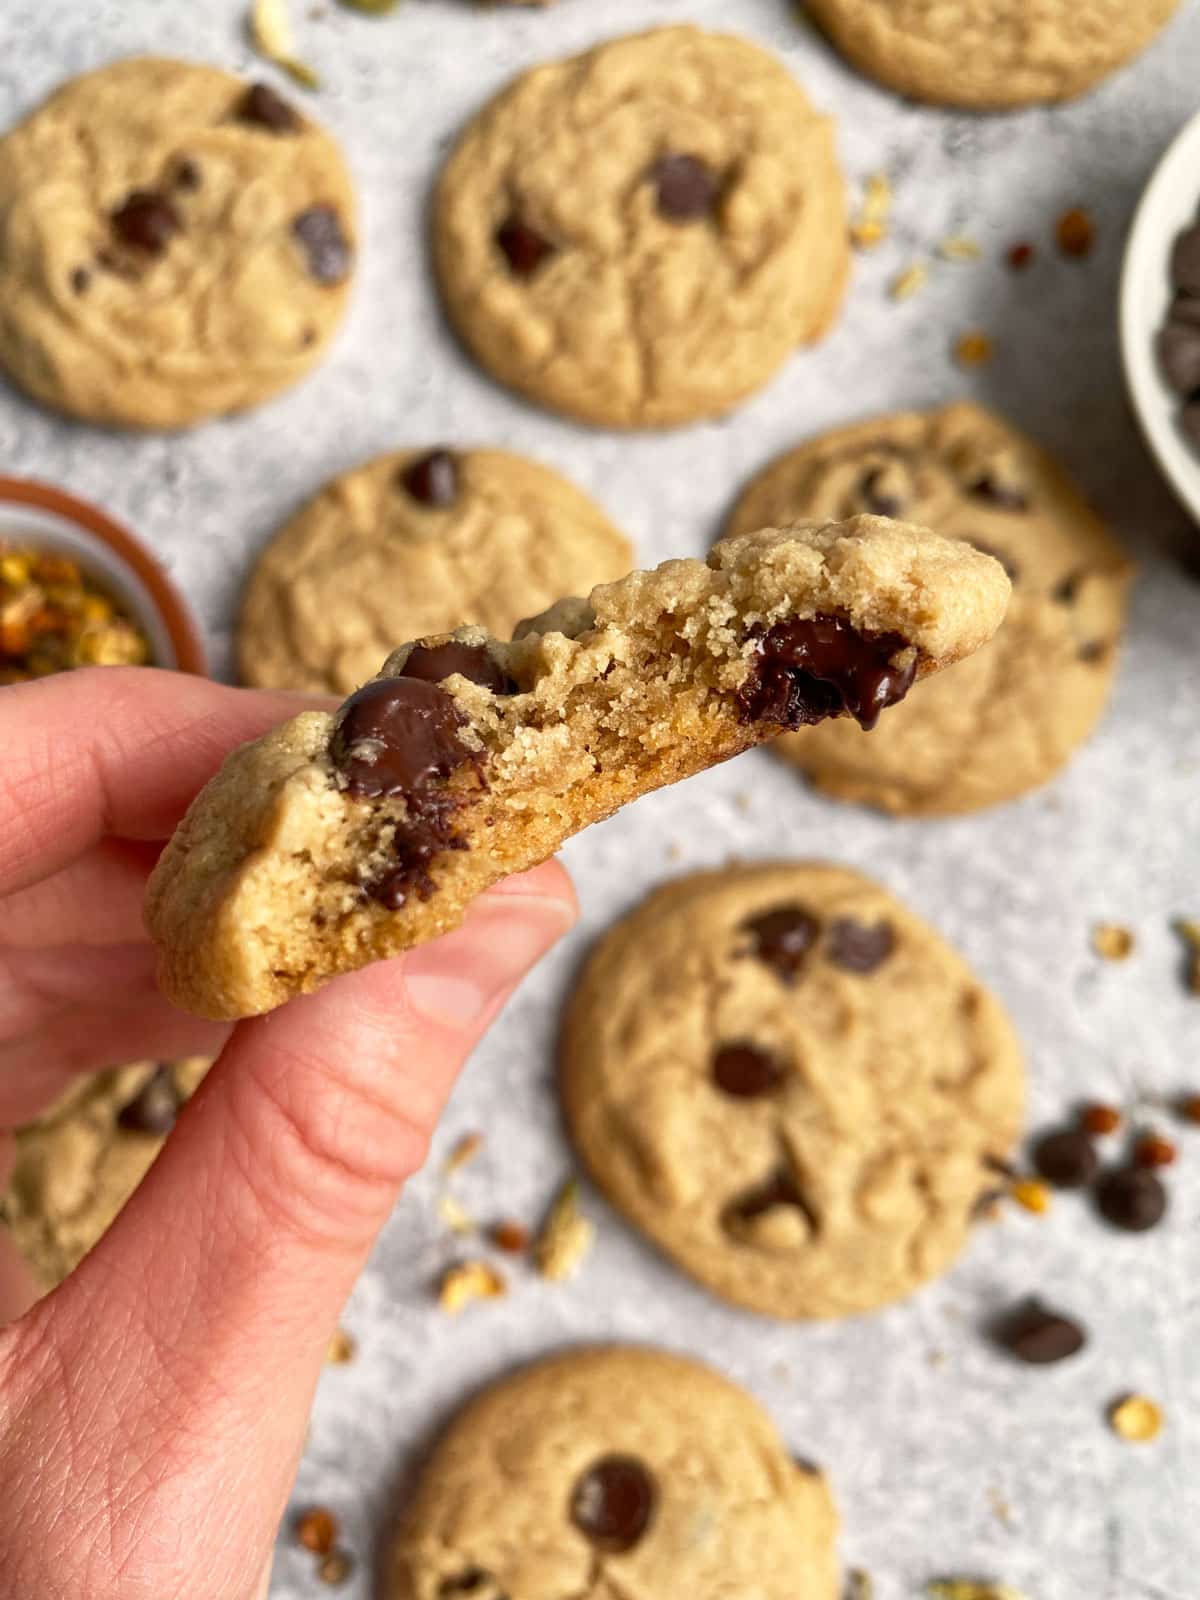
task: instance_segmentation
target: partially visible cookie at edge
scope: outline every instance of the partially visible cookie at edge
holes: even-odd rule
[[[1107,705],[1117,667],[1133,568],[1127,556],[1054,459],[1003,419],[969,402],[938,410],[878,417],[818,436],[780,457],[752,479],[728,520],[732,535],[775,520],[881,512],[918,522],[998,557],[1013,580],[1013,594],[1004,624],[992,642],[888,717],[869,737],[849,725],[828,725],[783,738],[775,748],[828,794],[902,815],[935,815],[970,811],[1016,798],[1053,778],[1093,730]]]
[[[901,93],[935,104],[994,110],[1070,98],[1086,91],[1145,48],[1172,16],[1180,0],[1018,0],[957,0],[950,6],[935,0],[806,0],[809,13],[860,71]]]
[[[790,1456],[769,1416],[747,1392],[698,1362],[640,1346],[579,1348],[540,1361],[492,1385],[465,1406],[436,1443],[401,1519],[384,1590],[389,1600],[445,1600],[466,1594],[484,1600],[536,1600],[577,1595],[602,1600],[634,1595],[659,1600],[685,1594],[694,1600],[835,1600],[837,1515],[824,1474]]]
[[[561,1090],[571,1136],[596,1180],[620,1211],[691,1275],[732,1303],[779,1318],[834,1317],[863,1312],[907,1296],[954,1261],[1020,1130],[1024,1087],[1021,1048],[1003,1008],[944,940],[879,885],[849,869],[824,864],[779,862],[698,873],[661,887],[607,933],[588,961],[569,1007],[562,1041]]]
[[[635,797],[725,759],[788,728],[843,714],[870,725],[923,677],[981,646],[1001,622],[1010,586],[999,564],[966,546],[906,525],[867,516],[846,523],[762,531],[716,545],[706,562],[679,559],[594,589],[589,602],[560,603],[508,645],[470,628],[405,645],[337,713],[307,712],[230,756],[196,800],[160,858],[148,886],[147,919],[160,953],[159,980],[168,998],[203,1015],[225,1018],[260,1013],[345,972],[456,927],[486,886],[547,858],[571,835]]]
[[[349,174],[334,139],[295,105],[264,83],[249,84],[218,68],[158,57],[133,57],[70,80],[0,141],[0,362],[16,382],[47,406],[90,422],[149,429],[176,428],[257,404],[303,377],[320,359],[345,311],[355,255],[355,202]]]
[[[816,113],[785,66],[757,45],[734,36],[675,26],[620,39],[525,73],[470,122],[442,172],[433,209],[435,257],[444,303],[461,338],[494,377],[542,405],[593,424],[616,427],[669,427],[726,411],[766,383],[796,348],[820,338],[837,314],[849,268],[843,178],[835,155],[832,122]]]
[[[540,612],[564,593],[587,593],[595,584],[622,576],[632,565],[632,547],[595,502],[558,473],[530,459],[498,449],[402,449],[376,458],[332,479],[282,527],[259,557],[244,596],[237,633],[241,678],[253,686],[348,693],[374,674],[397,640],[449,631],[462,624],[475,624],[505,639],[521,619]]]
[[[63,1279],[103,1235],[150,1166],[173,1125],[178,1111],[198,1086],[211,1062],[198,1056],[169,1063],[139,1062],[80,1080],[38,1119],[17,1131],[15,1163],[7,1189],[0,1193],[0,1224],[5,1225],[47,1291]]]

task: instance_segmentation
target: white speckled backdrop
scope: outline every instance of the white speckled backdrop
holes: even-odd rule
[[[655,882],[731,856],[824,855],[873,871],[956,941],[1010,1006],[1028,1045],[1034,1124],[1056,1117],[1077,1097],[1200,1085],[1200,1000],[1184,994],[1169,918],[1200,903],[1200,588],[1163,549],[1200,545],[1158,481],[1129,416],[1116,359],[1115,292],[1122,240],[1138,193],[1165,142],[1200,100],[1200,4],[1186,0],[1174,27],[1139,62],[1075,106],[984,119],[908,106],[845,69],[784,0],[565,0],[551,11],[479,10],[458,0],[411,0],[382,21],[296,0],[303,52],[324,78],[313,108],[343,139],[363,197],[366,242],[352,317],[326,364],[305,386],[256,414],[177,437],[132,438],[65,424],[0,388],[0,459],[5,470],[54,480],[109,507],[145,535],[192,596],[223,665],[235,597],[253,555],[283,516],[333,472],[398,442],[490,442],[528,451],[575,476],[627,527],[646,561],[703,550],[737,487],[771,455],[806,434],[869,412],[975,394],[1003,409],[1061,454],[1144,563],[1114,707],[1102,730],[1059,783],[1015,806],[966,820],[905,825],[815,799],[764,752],[643,802],[568,847],[584,910],[581,927],[525,986],[469,1068],[450,1109],[430,1173],[410,1186],[344,1316],[361,1354],[323,1378],[295,1500],[332,1505],[361,1564],[346,1600],[375,1595],[374,1558],[419,1445],[472,1387],[526,1357],[572,1341],[614,1337],[658,1342],[708,1357],[768,1403],[793,1448],[827,1464],[845,1513],[844,1558],[872,1572],[879,1600],[916,1596],[931,1575],[968,1571],[1003,1579],[1038,1600],[1195,1600],[1200,1594],[1200,1130],[1186,1137],[1168,1224],[1141,1239],[1103,1230],[1081,1200],[1062,1196],[1045,1219],[1016,1212],[981,1232],[959,1268],[905,1306],[845,1325],[777,1326],[722,1306],[668,1268],[589,1191],[599,1242],[576,1283],[551,1287],[516,1269],[511,1297],[448,1320],[435,1309],[429,1285],[455,1251],[434,1211],[436,1163],[464,1130],[482,1129],[487,1146],[457,1185],[470,1212],[534,1218],[571,1164],[552,1092],[554,1039],[563,996],[590,941]],[[625,30],[687,20],[739,30],[782,53],[820,106],[837,114],[843,160],[852,179],[886,168],[896,189],[894,237],[857,264],[846,312],[835,334],[731,419],[661,437],[588,432],[519,404],[476,372],[446,334],[430,281],[422,214],[438,162],[461,121],[519,68]],[[15,120],[64,77],[124,53],[154,49],[248,68],[240,0],[4,0],[0,10],[0,122]],[[986,1314],[1030,1289],[1044,1289],[1091,1327],[1089,1349],[1059,1369],[1020,1368],[980,1338]],[[890,276],[948,232],[970,232],[986,249],[983,264],[939,264],[926,291],[900,306],[884,294]],[[1105,1402],[1132,1387],[1159,1398],[1170,1421],[1159,1443],[1121,1444],[1103,1424]],[[1057,214],[1080,203],[1095,215],[1099,245],[1084,263],[1059,260],[1049,238]],[[1106,967],[1089,953],[1088,928],[1100,917],[1129,923],[1140,941],[1130,962]],[[308,1557],[281,1539],[274,1600],[323,1594]],[[975,325],[995,337],[995,362],[966,375],[949,358],[954,336]],[[1037,264],[1015,276],[1001,257],[1020,238],[1038,245]]]

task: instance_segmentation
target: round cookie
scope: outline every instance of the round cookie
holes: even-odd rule
[[[562,1597],[715,1600],[835,1600],[837,1518],[824,1476],[790,1458],[769,1417],[747,1393],[700,1363],[642,1347],[577,1349],[542,1361],[487,1389],[458,1415],[432,1452],[401,1526],[386,1594],[399,1600],[558,1600]]]
[[[347,693],[369,678],[399,641],[475,624],[506,640],[521,619],[537,614],[565,593],[587,593],[596,583],[621,577],[633,566],[633,549],[593,500],[557,473],[531,460],[507,452],[479,449],[464,452],[403,450],[377,458],[331,481],[282,528],[260,557],[243,600],[238,637],[241,677],[252,686]]]
[[[1002,1007],[939,936],[869,879],[834,865],[777,863],[695,874],[661,888],[607,935],[590,959],[569,1009],[563,1042],[562,1091],[571,1134],[597,1181],[621,1211],[692,1275],[729,1301],[778,1318],[831,1317],[863,1312],[905,1296],[948,1267],[964,1246],[981,1196],[997,1187],[995,1168],[1018,1135],[1023,1097],[1022,1051]]]
[[[861,71],[903,94],[932,103],[988,110],[1066,99],[1084,92],[1142,50],[1171,17],[1179,0],[961,0],[947,6],[942,0],[807,0],[810,15]]]
[[[354,199],[346,167],[333,138],[264,84],[250,86],[216,67],[138,56],[71,80],[0,142],[0,365],[43,404],[88,421],[140,428],[175,428],[255,405],[297,381],[318,362],[345,310],[354,258]]]
[[[435,200],[434,243],[443,299],[460,336],[493,376],[539,403],[591,424],[660,428],[725,412],[765,383],[796,347],[821,337],[835,317],[849,269],[844,190],[829,119],[819,116],[783,64],[747,40],[675,26],[620,39],[523,75],[470,122],[441,175]]]
[[[960,403],[941,410],[878,418],[821,436],[780,458],[751,481],[730,518],[728,532],[745,531],[774,521],[882,510],[968,542],[1002,560],[1014,585],[1006,619],[993,641],[897,709],[868,737],[856,726],[831,724],[782,738],[775,747],[829,794],[901,815],[926,816],[966,812],[1016,798],[1048,781],[1091,733],[1107,703],[1116,669],[1132,569],[1126,556],[1053,459],[1004,421],[973,404]]]
[[[47,1290],[65,1278],[107,1230],[152,1163],[183,1104],[199,1084],[210,1064],[209,1058],[188,1058],[172,1063],[140,1062],[82,1079],[37,1120],[16,1133],[16,1162],[7,1190],[0,1194],[0,1217]]]

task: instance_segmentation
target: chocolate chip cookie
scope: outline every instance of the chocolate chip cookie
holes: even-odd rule
[[[1171,17],[1179,0],[1016,0],[814,0],[807,0],[808,12],[861,71],[905,95],[938,104],[988,109],[1067,99],[1087,90],[1142,50]]]
[[[432,1451],[401,1525],[390,1569],[388,1600],[549,1600],[572,1595],[593,1600],[733,1600],[835,1600],[837,1517],[824,1475],[790,1456],[765,1411],[743,1390],[696,1361],[631,1345],[574,1350],[543,1360],[488,1389],[461,1412]]]
[[[493,376],[543,405],[590,423],[616,427],[667,427],[724,412],[763,385],[795,349],[822,336],[837,314],[848,270],[844,191],[829,120],[817,114],[784,65],[756,45],[732,36],[675,26],[617,40],[525,74],[470,123],[440,177],[435,204],[434,243],[444,302],[462,339]]]
[[[1131,574],[1130,562],[1056,462],[1010,425],[972,403],[941,410],[883,417],[820,436],[778,459],[750,484],[729,521],[730,533],[793,517],[842,517],[867,510],[916,521],[997,557],[1013,579],[1013,595],[1004,625],[993,642],[896,712],[869,739],[849,725],[830,726],[783,739],[776,748],[829,794],[907,816],[966,812],[1015,798],[1051,779],[1090,734],[1106,706],[1117,664]]]
[[[778,1318],[832,1317],[866,1311],[907,1295],[950,1265],[966,1243],[978,1201],[997,1186],[993,1163],[1005,1157],[1019,1132],[1024,1088],[1020,1047],[1003,1009],[948,944],[878,885],[846,868],[808,863],[776,863],[695,874],[661,888],[608,934],[590,959],[568,1011],[562,1050],[562,1091],[571,1134],[596,1179],[618,1208],[687,1271],[726,1300]]]
[[[506,451],[404,450],[383,456],[334,479],[277,534],[258,562],[244,599],[238,637],[241,676],[253,686],[347,693],[371,676],[398,639],[422,637],[470,622],[506,639],[520,619],[543,610],[564,593],[587,592],[595,583],[619,577],[632,566],[632,546],[591,499],[551,469]]]
[[[172,1063],[137,1063],[81,1080],[38,1120],[16,1133],[16,1161],[8,1189],[0,1195],[0,1217],[46,1290],[60,1282],[103,1235],[152,1163],[183,1104],[199,1084],[210,1063],[207,1058],[190,1058]]]
[[[257,404],[301,378],[320,358],[345,310],[356,250],[351,182],[335,142],[305,114],[264,84],[248,85],[218,68],[141,56],[117,62],[69,82],[0,142],[0,362],[15,381],[48,406],[88,421],[139,428],[176,428]]]
[[[719,543],[705,562],[681,559],[594,589],[589,601],[561,601],[505,645],[473,627],[403,645],[336,714],[307,712],[233,755],[197,799],[158,862],[148,889],[147,922],[160,948],[161,986],[176,1003],[213,1018],[256,1014],[344,972],[457,927],[472,900],[491,883],[549,857],[568,836],[638,796],[738,753],[782,730],[846,714],[868,727],[918,679],[981,646],[1001,622],[1010,586],[999,564],[965,545],[888,520],[866,517],[847,523],[763,531]]]

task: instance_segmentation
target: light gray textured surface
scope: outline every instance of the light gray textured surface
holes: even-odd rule
[[[583,900],[583,925],[521,992],[465,1074],[432,1164],[465,1129],[483,1129],[488,1144],[457,1186],[472,1213],[534,1217],[570,1165],[552,1091],[554,1037],[563,994],[588,943],[654,882],[731,856],[826,855],[873,871],[956,941],[1010,1005],[1029,1047],[1034,1125],[1059,1115],[1076,1097],[1200,1085],[1200,1002],[1183,994],[1170,916],[1200,909],[1200,588],[1152,546],[1189,537],[1132,428],[1118,374],[1113,304],[1122,237],[1139,190],[1166,140],[1195,107],[1200,64],[1200,4],[1187,0],[1174,27],[1141,61],[1075,107],[980,119],[908,106],[851,74],[780,0],[571,0],[550,11],[478,11],[455,0],[413,0],[384,21],[296,4],[304,52],[325,78],[314,108],[343,138],[364,199],[366,243],[354,311],[328,362],[306,386],[256,414],[173,438],[127,438],[62,424],[0,389],[0,456],[6,469],[56,481],[111,508],[144,534],[187,588],[222,654],[247,561],[283,516],[332,472],[398,442],[477,441],[524,449],[573,474],[630,531],[646,561],[703,550],[734,490],[768,457],[807,433],[870,412],[973,394],[1006,410],[1061,454],[1145,563],[1115,705],[1101,733],[1054,787],[995,814],[940,823],[899,824],[811,798],[785,768],[758,754],[647,801],[574,842],[566,852]],[[1187,1136],[1168,1226],[1140,1239],[1102,1231],[1078,1199],[1062,1198],[1044,1220],[1016,1212],[981,1234],[958,1270],[905,1306],[846,1325],[781,1327],[720,1306],[668,1269],[590,1193],[600,1240],[576,1284],[553,1288],[516,1271],[512,1297],[447,1321],[433,1306],[429,1283],[454,1252],[435,1214],[433,1172],[410,1186],[345,1314],[361,1357],[324,1377],[295,1500],[333,1505],[362,1564],[347,1600],[374,1594],[370,1561],[416,1447],[474,1385],[522,1358],[576,1339],[649,1339],[707,1357],[763,1397],[795,1449],[828,1465],[845,1514],[845,1559],[872,1570],[879,1600],[903,1600],[937,1572],[970,1570],[1002,1578],[1039,1600],[1195,1600],[1200,1594],[1200,1358],[1200,1131]],[[431,291],[422,224],[428,186],[453,130],[491,91],[524,65],[636,27],[683,19],[737,29],[779,50],[839,126],[842,157],[853,178],[886,167],[897,189],[894,239],[857,264],[847,311],[834,336],[730,420],[662,437],[589,433],[526,408],[486,381],[450,342]],[[0,12],[0,121],[10,122],[70,73],[145,48],[247,67],[239,0],[5,0]],[[1093,1331],[1089,1350],[1062,1368],[1039,1371],[1008,1364],[976,1330],[988,1311],[1035,1287],[1081,1315]],[[884,296],[887,279],[941,235],[961,229],[985,244],[985,265],[939,264],[929,289],[901,307]],[[1102,1423],[1105,1402],[1130,1387],[1158,1396],[1170,1418],[1161,1442],[1139,1448],[1118,1443]],[[1094,212],[1100,242],[1087,263],[1064,264],[1049,245],[1054,217],[1074,203]],[[1088,952],[1088,926],[1109,916],[1138,930],[1135,959],[1106,968]],[[272,1596],[285,1600],[322,1593],[307,1556],[282,1541]],[[997,339],[995,364],[966,376],[948,358],[954,335],[977,324]],[[1020,237],[1039,245],[1038,264],[1016,277],[998,259]]]

